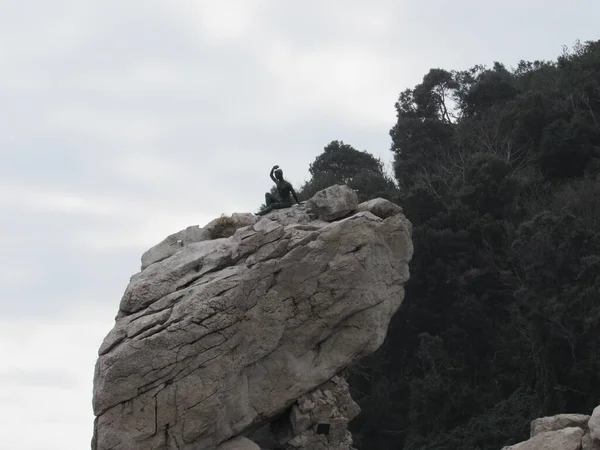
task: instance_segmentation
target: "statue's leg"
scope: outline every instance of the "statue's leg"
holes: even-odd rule
[[[292,206],[291,202],[281,202],[275,197],[270,193],[265,193],[265,203],[266,207],[257,215],[263,215],[273,210],[280,209],[288,208]]]
[[[273,210],[273,204],[276,203],[275,199],[272,194],[267,192],[266,194],[265,192],[265,208],[260,211],[257,215],[264,215]]]
[[[285,202],[275,202],[270,205],[272,209],[283,209],[288,208],[292,206],[291,203]]]
[[[272,194],[267,192],[265,195],[265,203],[267,207],[276,202],[276,201]]]

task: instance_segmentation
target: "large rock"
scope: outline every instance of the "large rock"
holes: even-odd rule
[[[342,218],[357,210],[358,203],[358,197],[355,191],[346,185],[335,185],[319,192],[306,202],[306,208],[311,216],[320,220],[330,221]]]
[[[386,335],[388,323],[402,301],[413,250],[410,223],[401,213],[384,219],[366,211],[338,220],[343,208],[329,208],[337,221],[312,220],[300,206],[268,214],[256,222],[236,229],[233,236],[188,243],[171,255],[153,263],[133,277],[122,298],[115,325],[102,344],[95,370],[93,407],[96,417],[93,448],[97,450],[214,449],[223,443],[293,413],[295,431],[286,444],[300,448],[319,434],[314,421],[326,421],[333,439],[349,445],[345,426],[353,412],[320,415],[302,410],[304,396],[326,384],[350,364],[379,348]]]
[[[531,430],[530,437],[534,437],[540,433],[550,431],[555,431],[570,427],[577,427],[581,428],[585,431],[587,431],[590,416],[581,414],[560,414],[558,415],[540,418],[533,420],[531,424]]]
[[[578,427],[569,427],[556,431],[552,431],[542,432],[527,441],[508,447],[504,447],[504,450],[581,450],[582,440],[585,431]]]

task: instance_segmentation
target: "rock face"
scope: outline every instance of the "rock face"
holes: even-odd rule
[[[388,322],[401,304],[412,258],[411,223],[400,213],[383,218],[356,203],[356,193],[343,185],[318,193],[311,209],[300,206],[272,212],[261,218],[248,215],[220,219],[217,236],[210,230],[191,227],[171,236],[146,253],[142,271],[133,276],[121,300],[116,323],[101,345],[95,373],[93,406],[96,417],[92,446],[94,450],[222,449],[256,449],[254,435],[267,428],[280,449],[349,449],[352,441],[346,425],[359,411],[347,392],[345,381],[335,376],[363,356],[375,351],[386,337]]]
[[[600,417],[600,405],[594,411],[591,417],[583,414],[562,414],[536,419],[532,421],[531,426],[530,439],[515,445],[503,448],[503,450],[600,450],[600,440],[595,437],[594,432],[597,425],[594,418],[594,414]]]
[[[589,433],[586,433],[582,439],[582,444],[581,449],[584,450],[600,450],[600,441],[597,440],[593,438],[592,437]]]

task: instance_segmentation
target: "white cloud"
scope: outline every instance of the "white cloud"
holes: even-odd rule
[[[191,225],[204,225],[219,215],[191,214],[170,214],[166,212],[159,212],[155,211],[154,214],[148,214],[126,224],[118,223],[111,227],[105,226],[99,227],[95,226],[73,233],[72,238],[73,245],[94,252],[111,252],[122,249],[135,249],[140,253],[157,244],[165,237],[175,232],[183,229]]]
[[[171,157],[144,152],[140,152],[124,153],[118,156],[115,165],[115,170],[130,180],[148,182],[173,183],[187,175],[189,168],[182,162]]]
[[[116,306],[109,309],[95,310],[88,306],[62,318],[25,317],[19,320],[0,319],[0,357],[4,363],[0,366],[0,421],[7,432],[3,436],[3,447],[25,450],[59,449],[64,450],[79,450],[89,447],[92,434],[93,415],[91,407],[92,378],[97,351],[105,335],[112,327]]]
[[[285,101],[289,110],[306,114],[327,113],[329,117],[336,117],[369,126],[388,125],[391,121],[389,112],[390,96],[396,95],[391,62],[383,56],[373,52],[366,46],[355,47],[345,46],[329,48],[313,51],[299,51],[280,43],[272,46],[267,58],[267,66],[278,80],[281,94],[280,101]]]
[[[263,2],[259,0],[214,0],[202,1],[192,0],[184,2],[185,8],[181,10],[188,19],[192,19],[192,23],[204,39],[226,40],[240,38],[251,32],[256,12],[259,6]]]
[[[127,113],[120,111],[115,107],[108,109],[94,108],[80,104],[73,104],[69,105],[60,105],[46,111],[45,126],[54,133],[60,135],[69,135],[75,137],[81,137],[89,139],[116,140],[130,144],[151,142],[160,137],[164,127],[159,118],[155,118],[142,113]]]
[[[86,196],[72,192],[66,191],[58,191],[42,190],[26,187],[5,185],[0,187],[0,207],[7,207],[36,212],[51,212],[56,214],[93,216],[104,217],[115,217],[118,215],[131,210],[125,205],[120,205],[118,200],[96,196]]]

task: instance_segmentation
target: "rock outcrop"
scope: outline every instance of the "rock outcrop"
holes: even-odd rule
[[[596,420],[600,418],[600,407],[597,407],[591,416],[580,414],[561,414],[553,416],[545,417],[533,420],[531,424],[530,439],[526,441],[501,449],[503,450],[600,450],[600,439],[596,438],[595,433],[597,425]]]
[[[539,418],[532,421],[531,426],[530,437],[534,437],[542,432],[555,431],[571,427],[578,427],[587,432],[588,430],[588,422],[591,416],[580,414],[560,414],[553,416]]]
[[[590,437],[600,442],[600,406],[597,406],[593,411],[589,421],[588,426],[590,430]]]
[[[115,325],[100,347],[95,373],[93,406],[96,417],[92,449],[99,450],[218,449],[223,450],[269,448],[305,449],[350,449],[352,440],[346,424],[360,411],[349,396],[346,381],[338,375],[358,359],[376,350],[386,337],[388,322],[401,304],[412,258],[411,224],[395,206],[378,199],[375,207],[357,203],[355,192],[343,185],[320,192],[304,206],[274,211],[260,218],[246,213],[220,218],[203,228],[191,227],[172,235],[142,256],[142,271],[133,276],[121,300]]]
[[[577,427],[569,427],[560,430],[543,432],[538,434],[527,441],[509,447],[505,447],[506,450],[581,450],[581,443],[584,433],[582,429]]]

